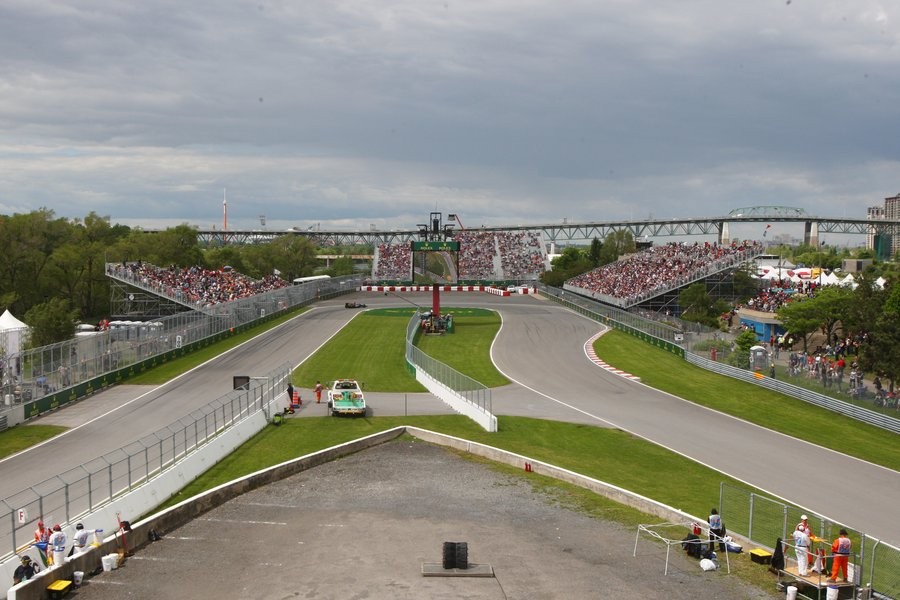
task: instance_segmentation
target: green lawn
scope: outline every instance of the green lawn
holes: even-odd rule
[[[194,481],[166,505],[171,504],[251,472],[336,444],[402,425],[412,425],[495,446],[605,481],[703,516],[717,502],[720,480],[736,486],[747,487],[695,462],[618,430],[520,417],[501,417],[498,432],[490,434],[467,418],[459,415],[441,416],[406,416],[351,419],[317,418],[288,418],[282,426],[268,427]]]
[[[22,424],[8,429],[0,433],[0,458],[7,457],[55,436],[68,429],[62,426],[48,425],[26,425]]]
[[[411,308],[393,308],[364,311],[357,316],[325,346],[296,369],[293,378],[295,384],[302,388],[312,388],[318,380],[324,384],[338,378],[352,378],[362,383],[365,390],[384,392],[422,392],[426,391],[405,368],[405,351],[406,327],[415,310]],[[451,307],[443,310],[454,314],[455,333],[438,336],[421,336],[418,345],[423,351],[457,370],[489,387],[504,385],[508,382],[494,367],[490,360],[490,345],[500,326],[499,315],[489,310]]]
[[[598,338],[593,347],[599,356],[611,365],[640,377],[643,383],[694,402],[752,422],[767,428],[793,436],[896,470],[900,470],[900,455],[897,451],[899,437],[891,432],[865,424],[804,402],[751,384],[715,374],[690,364],[675,355],[649,345],[623,332],[611,331]]]

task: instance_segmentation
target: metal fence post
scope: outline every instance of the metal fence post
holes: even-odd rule
[[[748,537],[753,540],[753,526],[754,506],[755,494],[751,492],[750,497],[750,507],[748,521]]]

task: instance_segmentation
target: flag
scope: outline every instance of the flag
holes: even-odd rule
[[[767,232],[770,227],[771,229],[771,224],[768,224],[765,229],[763,235],[764,239],[766,236]]]

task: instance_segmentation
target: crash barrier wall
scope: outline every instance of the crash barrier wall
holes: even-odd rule
[[[542,285],[538,287],[541,293],[578,313],[635,336],[653,345],[669,351],[702,368],[776,391],[883,429],[900,433],[900,419],[772,378],[757,372],[710,360],[705,357],[685,350],[681,343],[674,341],[677,334],[685,335],[671,326],[644,318],[636,314],[612,307],[606,306],[592,300],[559,289]]]
[[[208,312],[189,311],[161,318],[151,322],[134,322],[56,344],[23,351],[14,361],[18,366],[17,384],[0,397],[0,414],[4,414],[10,427],[47,411],[52,410],[159,365],[243,331],[260,323],[278,316],[287,310],[325,298],[353,292],[362,280],[359,276],[347,276],[311,282],[209,307]],[[139,282],[110,276],[142,289],[150,289]]]
[[[685,359],[692,364],[713,372],[763,387],[790,396],[868,424],[900,434],[900,419],[865,408],[828,396],[752,371],[710,360],[694,353],[686,352]]]
[[[113,529],[115,511],[136,516],[150,510],[228,454],[262,428],[286,401],[284,393],[291,370],[287,364],[260,377],[251,379],[248,389],[235,390],[168,426],[129,445],[4,499],[0,505],[0,543],[5,543],[4,562],[18,549],[32,541],[37,521],[41,519],[72,525],[79,520],[90,520],[92,528]],[[105,519],[93,521],[102,509]],[[147,501],[142,503],[133,500],[144,496]],[[131,495],[137,489],[141,494]]]
[[[492,403],[491,390],[484,385],[426,354],[414,344],[421,331],[420,325],[421,319],[418,312],[412,315],[407,327],[406,342],[406,363],[417,379],[432,393],[458,412],[471,418],[488,431],[497,432],[497,419],[492,413]]]
[[[809,523],[814,535],[827,541],[829,548],[832,540],[838,537],[841,527],[847,530],[853,546],[853,552],[858,554],[858,560],[853,569],[855,581],[864,588],[868,583],[877,597],[900,599],[900,549],[813,512],[722,482],[720,486],[720,512],[723,516],[728,533],[735,532],[753,541],[758,546],[773,550],[777,537],[788,543],[792,541],[791,535],[803,514],[810,516]],[[787,558],[793,558],[792,552]]]
[[[154,530],[163,534],[170,532],[210,510],[246,492],[347,455],[364,450],[396,438],[405,433],[427,442],[444,446],[578,486],[615,501],[667,521],[685,523],[685,534],[690,523],[705,521],[664,504],[599,480],[498,448],[411,426],[402,426],[309,454],[256,472],[193,497],[130,526],[133,528],[127,539],[129,550],[139,549],[149,543],[149,531]],[[44,598],[47,585],[57,578],[72,578],[72,572],[79,570],[87,574],[100,566],[100,556],[116,551],[117,544],[115,535],[105,539],[103,548],[93,550],[50,572],[41,572],[33,582],[20,585],[7,596],[8,600],[36,600]],[[740,543],[742,538],[738,535],[734,538]]]

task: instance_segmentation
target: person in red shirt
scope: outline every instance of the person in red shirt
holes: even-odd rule
[[[852,544],[845,529],[840,529],[838,538],[833,541],[832,548],[833,560],[831,576],[827,581],[831,582],[835,582],[840,571],[842,571],[843,575],[842,582],[848,582],[848,569],[849,555],[851,550]]]
[[[38,521],[37,528],[34,533],[35,542],[42,542],[47,543],[52,532],[49,528],[45,527],[44,521]]]

